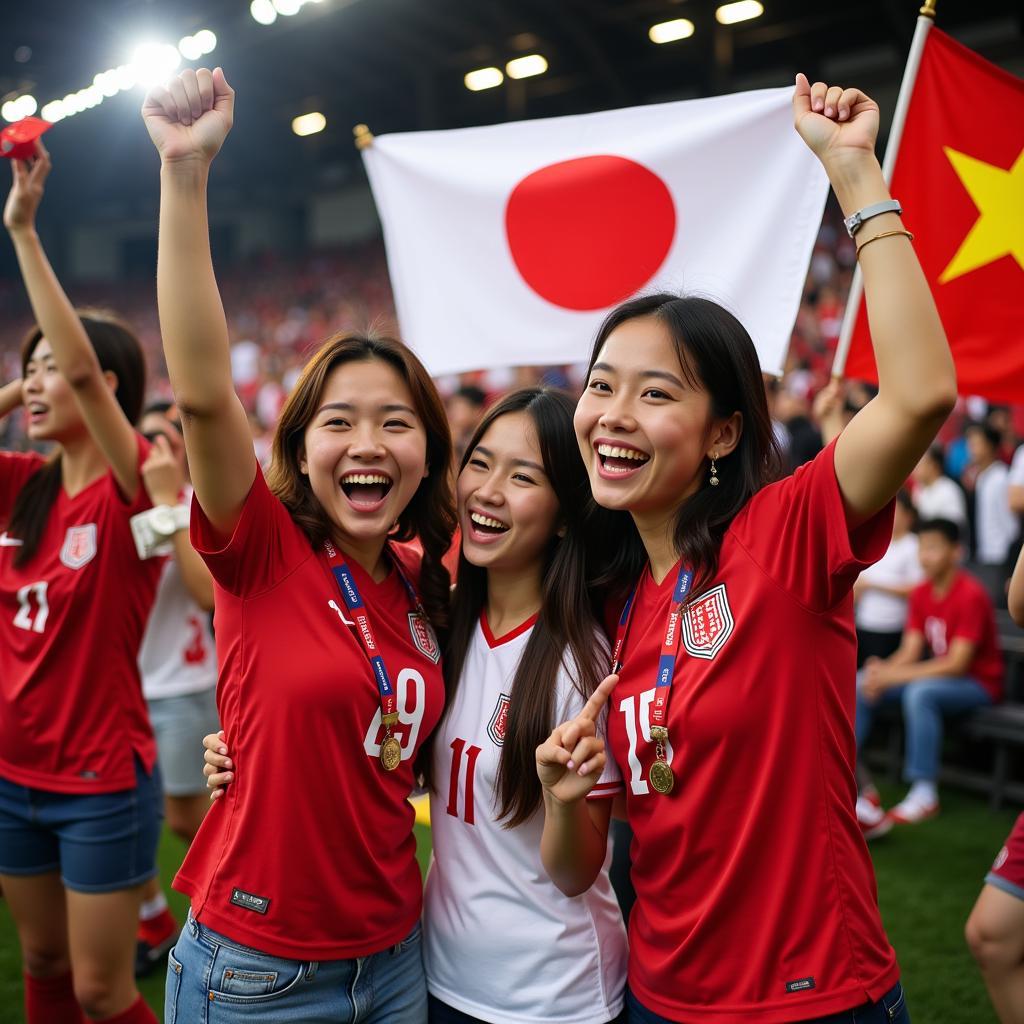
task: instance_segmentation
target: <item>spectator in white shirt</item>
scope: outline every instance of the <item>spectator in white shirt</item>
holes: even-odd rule
[[[966,498],[960,486],[944,473],[944,454],[940,445],[934,445],[925,454],[914,469],[912,476],[916,486],[913,497],[917,513],[922,520],[945,519],[955,522],[965,536],[968,524]]]
[[[1008,478],[1009,490],[1009,504],[1012,512],[1018,516],[1024,515],[1024,443],[1016,449],[1011,465]]]
[[[907,616],[907,599],[911,590],[924,579],[918,555],[918,539],[913,531],[916,521],[914,506],[907,491],[902,491],[897,495],[892,542],[881,559],[862,573],[854,587],[855,615],[858,643],[857,663],[859,669],[869,657],[886,659],[899,648]]]
[[[998,457],[1001,438],[994,428],[981,424],[973,424],[967,428],[968,447],[972,464],[977,470],[975,489],[976,512],[975,523],[975,558],[980,565],[1005,566],[1019,531],[1019,522],[1009,505],[1009,469]]]

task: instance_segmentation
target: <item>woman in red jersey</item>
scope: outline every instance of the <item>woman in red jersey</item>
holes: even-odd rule
[[[0,391],[0,414],[24,405],[31,440],[55,442],[53,455],[0,453],[0,799],[0,880],[19,934],[25,972],[26,1019],[31,1024],[64,1024],[90,1018],[130,1024],[156,1021],[136,989],[133,976],[136,922],[143,883],[155,874],[161,798],[155,747],[138,676],[137,656],[160,570],[159,564],[138,560],[128,520],[150,504],[139,472],[149,446],[134,429],[144,395],[145,370],[141,347],[127,327],[105,313],[75,312],[52,272],[35,230],[35,218],[51,163],[40,142],[33,162],[13,161],[14,182],[3,213],[37,323],[22,347],[23,378]]]
[[[597,503],[624,513],[616,574],[627,601],[614,647],[621,680],[610,698],[608,744],[625,777],[636,901],[630,920],[629,1019],[634,1024],[712,1020],[725,1024],[908,1020],[895,957],[881,925],[871,864],[855,814],[854,745],[855,641],[851,592],[857,573],[884,553],[892,530],[892,500],[952,407],[956,391],[953,363],[930,293],[874,154],[879,108],[862,92],[808,82],[801,74],[794,95],[795,128],[823,163],[857,241],[879,374],[879,394],[816,459],[776,483],[776,450],[755,348],[739,321],[710,300],[657,295],[628,302],[609,315],[598,336],[574,422]],[[545,865],[564,888],[586,883],[592,838],[582,803],[546,799]],[[537,753],[546,786],[593,725],[583,720],[562,726]]]
[[[206,214],[207,169],[231,127],[234,94],[219,71],[188,71],[148,95],[142,113],[162,160],[158,304],[168,370],[183,428],[194,489],[192,539],[214,576],[219,669],[218,707],[238,778],[204,820],[174,884],[191,897],[191,914],[169,960],[166,1009],[168,1021],[355,1021],[419,1024],[427,1019],[419,924],[423,891],[412,829],[413,760],[443,709],[443,686],[434,626],[446,625],[449,577],[441,562],[455,528],[450,478],[451,443],[443,405],[421,363],[398,341],[351,336],[331,337],[309,361],[281,415],[267,480],[255,459],[245,411],[233,390],[227,329],[211,261]],[[319,785],[306,791],[295,787],[290,766],[297,746],[316,753]],[[415,537],[422,543],[422,562],[390,544]]]

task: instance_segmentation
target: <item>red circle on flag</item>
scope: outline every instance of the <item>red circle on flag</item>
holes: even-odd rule
[[[645,166],[624,157],[601,155],[573,159],[546,166],[525,177],[512,191],[505,210],[506,233],[511,254],[521,276],[536,293],[556,306],[580,311],[602,309],[620,302],[642,288],[664,263],[676,232],[676,209],[666,182]]]

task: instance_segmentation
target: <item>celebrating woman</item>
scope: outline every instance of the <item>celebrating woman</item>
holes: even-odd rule
[[[859,572],[884,553],[892,530],[892,500],[952,407],[956,390],[952,359],[923,274],[874,155],[879,108],[859,90],[810,83],[800,75],[793,98],[796,129],[826,169],[857,245],[879,375],[879,394],[816,459],[776,483],[777,454],[755,349],[739,321],[710,300],[656,295],[627,302],[608,316],[598,336],[574,422],[596,502],[623,515],[614,576],[625,599],[612,659],[621,679],[610,699],[609,744],[625,775],[637,900],[630,920],[629,1021],[640,1024],[712,1019],[722,1024],[857,1020],[908,1021],[896,960],[880,923],[872,867],[855,815],[854,745],[855,641],[851,590]],[[545,788],[545,864],[562,891],[579,891],[594,877],[587,812],[581,799],[562,799],[555,788],[580,760],[577,745],[594,736],[592,715],[565,722],[537,752]]]
[[[442,712],[443,689],[435,627],[447,624],[449,580],[441,561],[455,527],[448,471],[452,447],[442,404],[425,370],[408,349],[393,340],[349,335],[329,338],[307,364],[281,415],[267,479],[255,459],[245,412],[233,390],[227,330],[210,257],[206,207],[208,168],[231,126],[234,96],[220,70],[187,71],[147,96],[142,113],[162,161],[158,303],[168,371],[181,419],[194,489],[192,539],[214,576],[219,665],[218,709],[238,770],[238,781],[207,815],[174,883],[191,897],[191,914],[169,961],[166,1007],[168,1021],[362,1021],[380,1024],[422,1024],[427,1014],[420,936],[421,883],[412,828],[413,759]],[[290,779],[295,748],[315,753],[321,776],[316,787],[299,793]],[[423,546],[422,562],[391,544],[416,535]]]

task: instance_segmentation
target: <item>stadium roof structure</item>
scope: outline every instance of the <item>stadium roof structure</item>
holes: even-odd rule
[[[762,0],[762,15],[733,25],[719,25],[715,13],[723,0],[258,0],[275,18],[271,25],[256,22],[248,0],[36,0],[5,5],[0,63],[0,101],[31,92],[40,105],[90,85],[97,72],[123,65],[140,40],[170,43],[204,28],[216,33],[217,48],[202,60],[222,65],[239,96],[235,131],[217,173],[224,185],[263,201],[357,178],[361,173],[352,144],[351,126],[364,121],[375,132],[455,127],[602,109],[788,83],[797,69],[842,84],[863,83],[891,110],[918,11],[914,0],[860,0],[854,3]],[[58,165],[74,159],[76,174],[59,184],[65,216],[116,196],[123,206],[151,212],[156,193],[155,158],[138,115],[142,89],[125,90],[62,122],[46,137]],[[999,64],[1024,73],[1024,10],[1016,0],[938,0],[938,25]],[[511,60],[538,53],[548,61],[545,73],[474,92],[467,88],[463,76],[480,67],[504,70]],[[656,46],[647,35],[652,25],[678,18],[692,22],[692,36]],[[302,139],[291,132],[292,118],[312,110],[325,114],[326,130]]]

